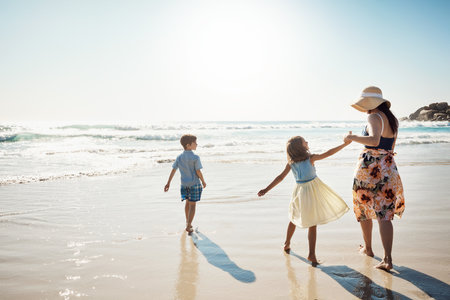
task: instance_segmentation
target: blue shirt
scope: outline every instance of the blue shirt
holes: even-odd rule
[[[183,186],[190,187],[200,183],[199,177],[197,176],[196,171],[202,168],[202,165],[199,156],[195,154],[190,150],[186,150],[178,156],[172,166],[173,169],[179,169],[181,176],[181,185]]]
[[[291,170],[294,175],[295,178],[297,183],[303,183],[308,182],[312,180],[317,177],[315,168],[311,163],[309,157],[308,159],[298,162],[291,164]]]

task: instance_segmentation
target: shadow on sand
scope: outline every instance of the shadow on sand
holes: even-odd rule
[[[354,296],[360,299],[412,299],[404,295],[379,285],[371,280],[370,278],[359,272],[346,266],[330,266],[318,265],[315,267],[328,275]],[[311,264],[307,259],[291,251],[290,255],[295,257],[306,263]]]
[[[204,256],[210,264],[230,274],[234,278],[239,281],[246,283],[253,283],[256,279],[255,274],[251,271],[243,269],[238,266],[232,261],[230,259],[224,250],[218,245],[212,241],[206,236],[197,230],[196,232],[192,233],[191,237],[194,243],[197,248]]]
[[[410,268],[404,266],[400,266],[394,265],[393,271],[389,273],[393,276],[400,278],[409,282],[414,285],[425,293],[429,296],[437,300],[445,300],[449,299],[450,295],[450,285],[438,279],[426,274]],[[381,261],[381,257],[375,256],[374,258]]]

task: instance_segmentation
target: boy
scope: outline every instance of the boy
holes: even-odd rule
[[[186,200],[185,208],[186,224],[186,230],[189,234],[193,232],[192,222],[195,214],[196,202],[200,200],[202,191],[206,186],[201,170],[202,166],[199,156],[194,154],[193,152],[197,147],[197,137],[188,134],[181,137],[180,142],[184,149],[184,152],[178,156],[172,166],[172,170],[167,183],[164,188],[165,192],[169,191],[170,183],[177,169],[180,168],[181,182],[181,201]]]

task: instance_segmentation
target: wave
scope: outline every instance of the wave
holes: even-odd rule
[[[446,121],[410,121],[406,120],[408,121],[400,121],[399,126],[401,128],[409,128],[413,129],[424,128],[446,128],[450,127],[450,122]]]
[[[448,140],[398,140],[396,143],[396,145],[412,145],[429,144],[443,144],[450,143],[450,141]]]
[[[46,139],[55,139],[76,138],[80,138],[84,137],[96,139],[100,139],[113,140],[117,139],[121,140],[126,139],[138,140],[157,141],[174,141],[179,139],[179,135],[160,135],[156,134],[140,135],[120,135],[98,134],[45,134],[26,132],[21,132],[21,133],[2,135],[0,135],[0,143],[5,142],[13,142],[26,141]]]
[[[128,172],[130,168],[118,170],[100,171],[82,172],[70,173],[60,175],[24,176],[11,176],[4,178],[0,178],[0,186],[4,185],[19,184],[24,184],[36,182],[42,182],[63,179],[72,179],[82,177],[93,177],[111,175],[123,174]]]
[[[136,126],[118,125],[92,125],[74,124],[76,125],[72,125],[60,126],[54,128],[57,129],[76,129],[80,130],[101,129],[106,129],[122,131],[135,131],[140,130],[142,129]]]

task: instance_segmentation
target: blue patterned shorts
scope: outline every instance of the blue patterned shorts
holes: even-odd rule
[[[201,184],[196,184],[196,185],[189,187],[181,186],[181,201],[187,200],[195,202],[200,201],[202,192],[203,189]]]

